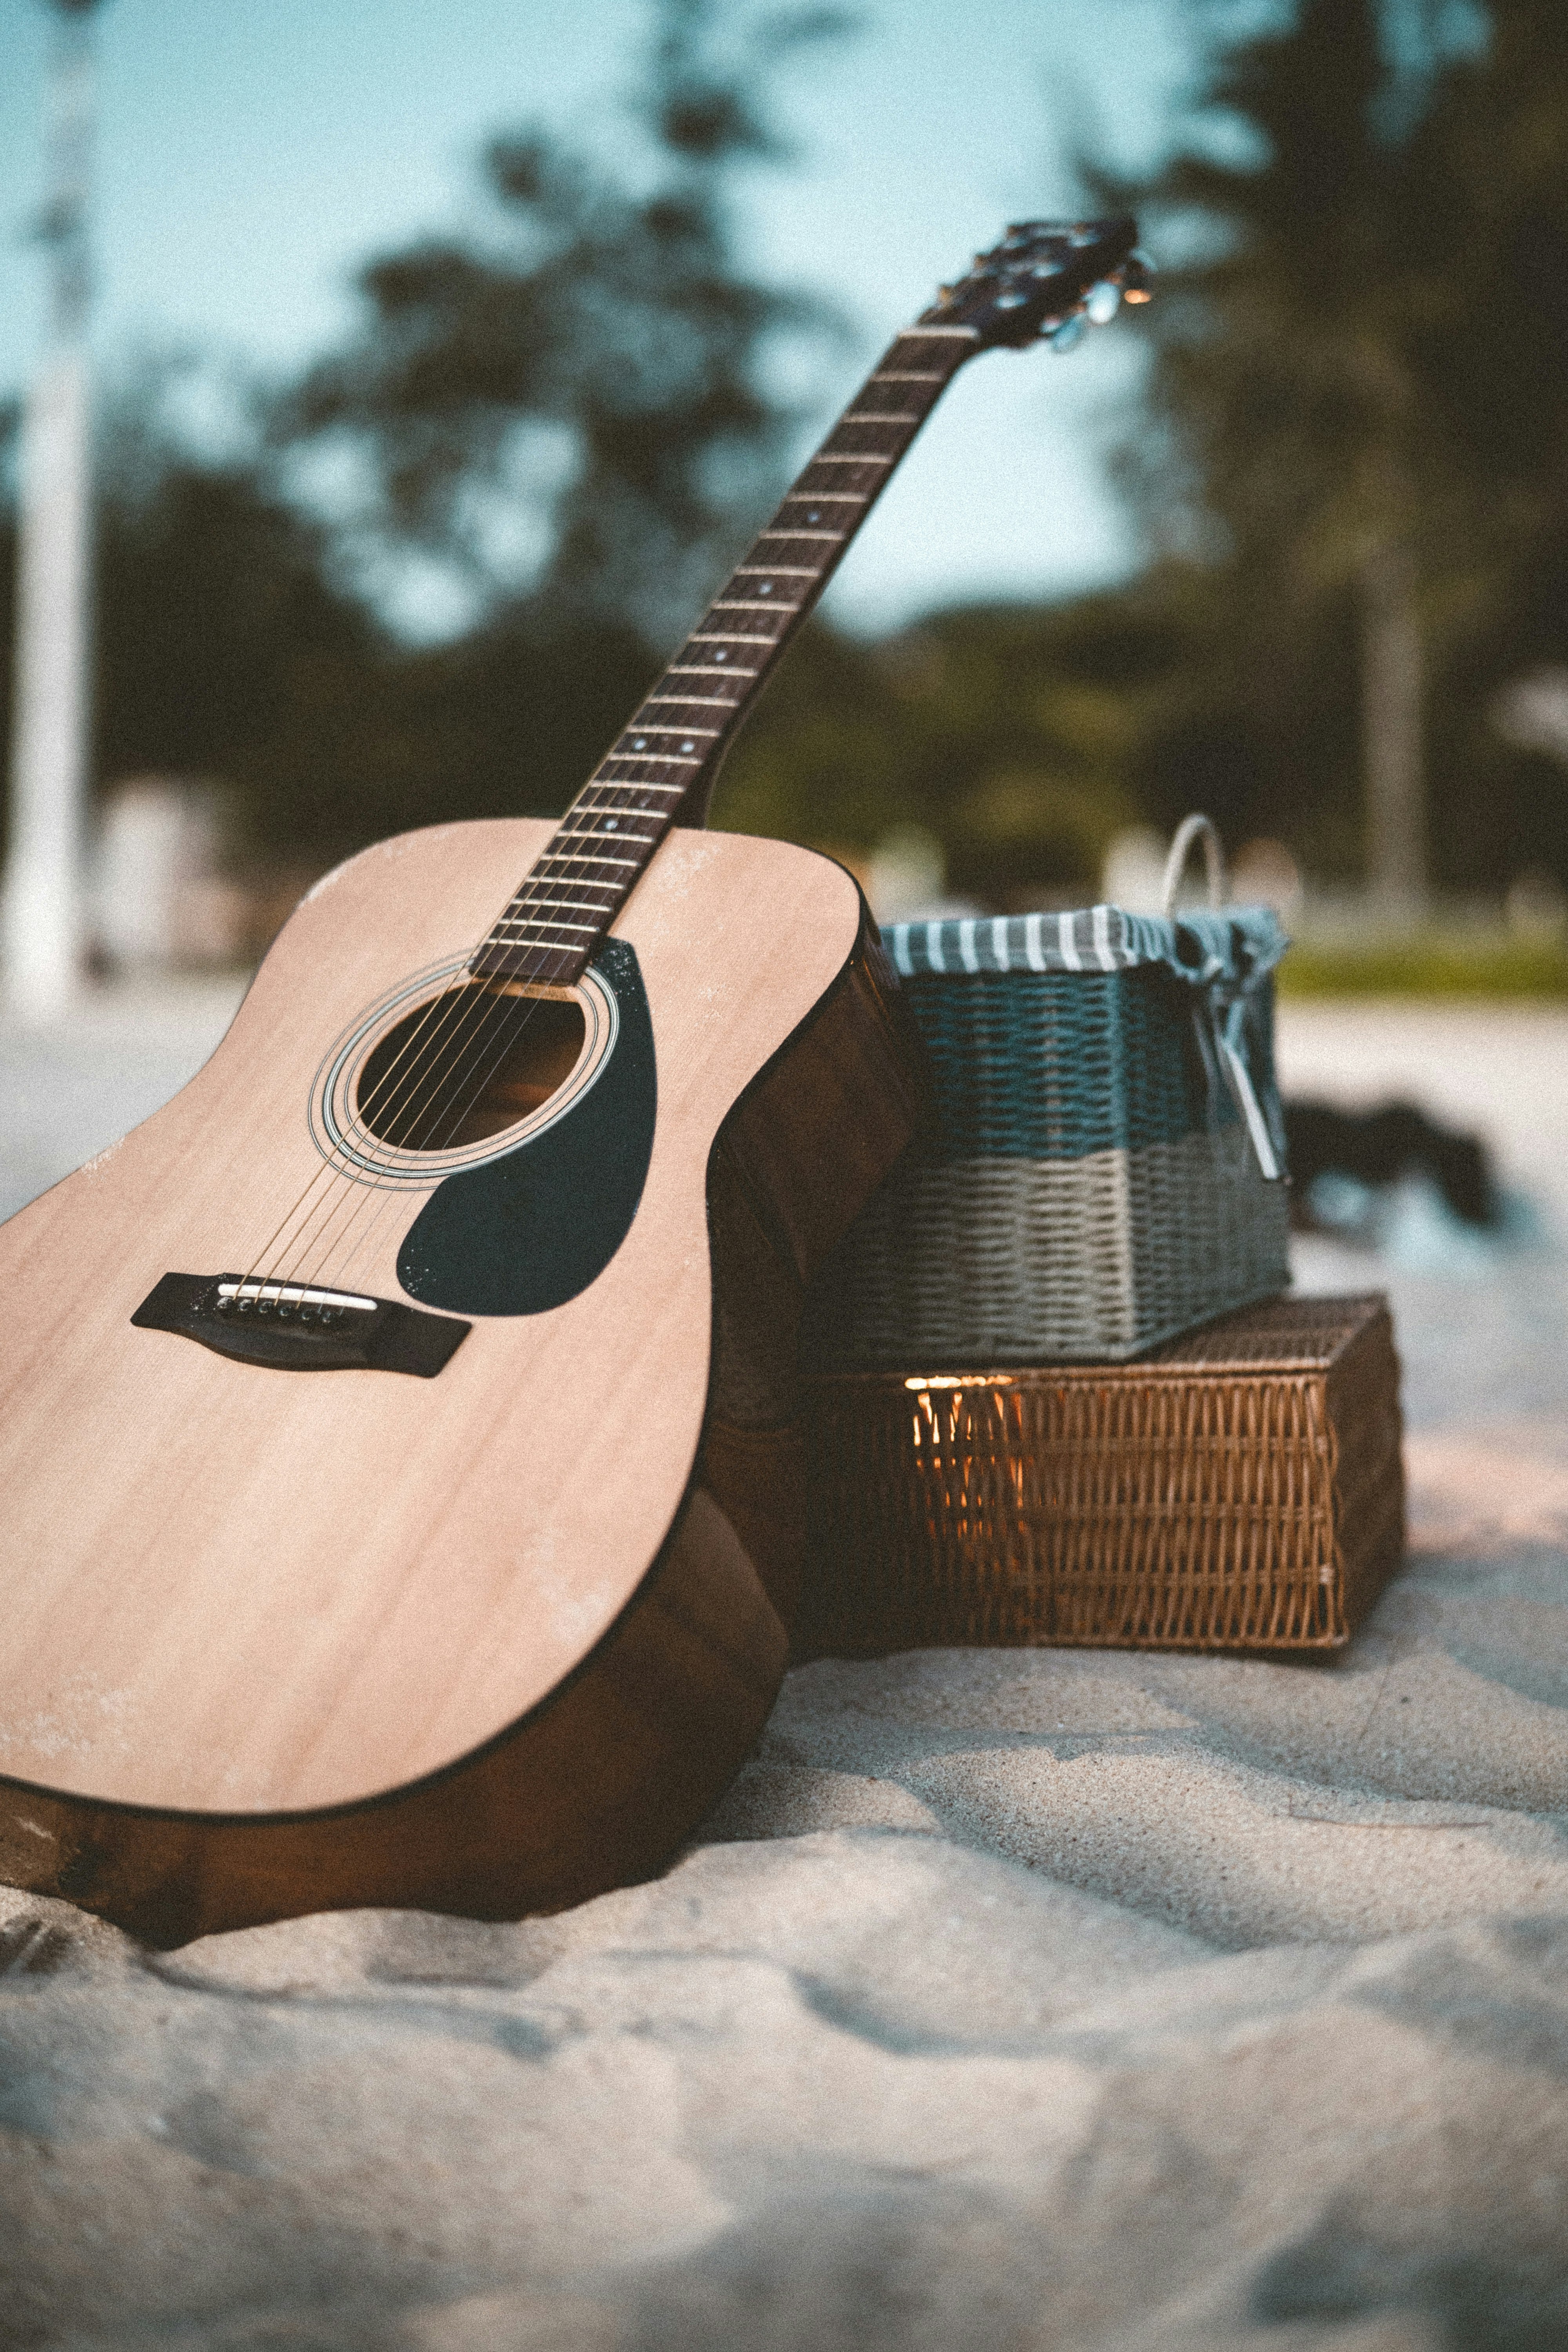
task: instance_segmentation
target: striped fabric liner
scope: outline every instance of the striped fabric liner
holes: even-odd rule
[[[900,976],[1019,971],[1114,972],[1152,963],[1162,964],[1197,985],[1268,971],[1277,963],[1288,943],[1271,910],[1259,908],[1185,912],[1175,918],[1145,916],[1104,904],[1073,911],[900,923],[883,929],[882,940]]]

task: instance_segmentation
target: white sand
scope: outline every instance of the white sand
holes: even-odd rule
[[[795,1674],[756,1758],[684,1859],[659,1882],[514,1928],[384,1912],[327,1916],[213,1939],[157,1958],[68,1907],[1,1894],[0,2346],[418,2347],[432,2352],[1009,2352],[1058,2346],[1108,2352],[1544,2352],[1568,2342],[1568,1387],[1562,1233],[1568,1228],[1568,1020],[1503,1016],[1445,1026],[1346,1009],[1287,1019],[1286,1071],[1379,1088],[1379,1055],[1418,1088],[1429,1048],[1451,1112],[1490,1109],[1510,1174],[1536,1194],[1546,1238],[1496,1271],[1392,1276],[1411,1377],[1415,1553],[1360,1642],[1331,1665],[1092,1653],[937,1652]],[[1304,1255],[1315,1287],[1378,1279],[1366,1259],[1319,1244]]]

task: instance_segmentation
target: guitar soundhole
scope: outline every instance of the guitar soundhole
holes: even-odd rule
[[[485,1139],[514,1125],[543,1106],[566,1080],[579,1058],[584,1039],[584,1018],[576,1002],[530,997],[479,982],[467,982],[406,1015],[374,1047],[360,1075],[354,1097],[358,1118],[374,1137],[401,1150],[444,1150]]]

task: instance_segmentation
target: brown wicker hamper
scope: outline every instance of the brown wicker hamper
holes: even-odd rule
[[[1059,1644],[1289,1650],[1331,1649],[1348,1639],[1404,1555],[1404,1505],[1397,1359],[1385,1300],[1376,1297],[1274,1299],[1229,1315],[1126,1364],[931,1374],[830,1373],[807,1381],[809,1561],[795,1638],[798,1657],[953,1644]]]

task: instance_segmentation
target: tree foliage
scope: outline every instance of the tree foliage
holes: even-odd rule
[[[1568,656],[1568,20],[1557,0],[1487,0],[1486,37],[1457,48],[1413,0],[1402,21],[1426,32],[1395,66],[1378,0],[1299,0],[1260,33],[1218,43],[1198,128],[1143,185],[1106,190],[1142,211],[1163,268],[1150,311],[1151,400],[1128,478],[1150,530],[1152,562],[1128,586],[1060,605],[939,613],[878,647],[811,625],[770,688],[721,781],[717,821],[862,852],[892,826],[917,822],[943,840],[953,886],[998,906],[1092,888],[1110,830],[1205,805],[1231,838],[1283,834],[1318,872],[1355,874],[1361,858],[1355,577],[1368,543],[1397,531],[1418,555],[1436,848],[1445,878],[1475,887],[1544,865],[1568,878],[1568,800],[1560,766],[1501,741],[1488,714],[1503,681]],[[837,23],[818,11],[737,19],[711,0],[654,0],[656,37],[628,134],[611,160],[529,131],[491,142],[485,233],[386,256],[366,268],[362,328],[273,410],[268,436],[242,459],[204,461],[157,423],[158,386],[145,383],[108,430],[101,472],[99,772],[193,772],[235,783],[253,843],[316,861],[403,825],[559,807],[588,770],[778,488],[797,412],[772,388],[778,340],[828,332],[822,310],[759,282],[738,257],[730,214],[736,173],[782,152],[768,100],[776,67]],[[475,625],[443,645],[400,642],[363,594],[369,544],[385,559],[432,551],[474,586]],[[314,519],[297,496],[301,453],[349,450],[374,495],[353,526]],[[531,505],[542,557],[521,572],[502,529]]]
[[[715,0],[654,0],[654,39],[630,130],[606,160],[531,130],[497,138],[486,152],[489,230],[467,243],[425,243],[367,266],[363,330],[269,407],[258,445],[227,460],[203,457],[168,422],[166,372],[144,368],[114,402],[100,438],[96,771],[106,780],[152,772],[220,777],[232,784],[250,845],[316,863],[401,826],[560,807],[600,755],[678,632],[776,492],[797,410],[775,387],[780,339],[815,347],[839,329],[826,306],[760,282],[738,257],[729,207],[735,173],[788,152],[769,105],[772,79],[785,60],[841,27],[832,10],[805,6],[738,21]],[[444,644],[399,639],[365,593],[367,536],[386,554],[434,550],[479,585],[475,625]],[[300,460],[330,444],[367,465],[376,488],[369,530],[301,497]],[[497,550],[532,498],[528,470],[543,451],[560,491],[544,520],[542,570],[521,584]]]
[[[1537,638],[1563,646],[1538,588],[1559,574],[1568,538],[1563,465],[1568,436],[1568,18],[1539,0],[1496,0],[1462,45],[1441,10],[1405,11],[1402,21],[1422,37],[1399,67],[1391,53],[1392,12],[1371,0],[1306,0],[1281,23],[1220,51],[1206,97],[1226,140],[1198,135],[1142,186],[1118,186],[1187,257],[1163,273],[1148,327],[1154,344],[1150,419],[1128,473],[1155,541],[1190,557],[1165,572],[1212,667],[1189,679],[1185,719],[1172,744],[1150,747],[1147,792],[1159,803],[1205,739],[1243,827],[1288,833],[1316,866],[1354,872],[1361,847],[1354,597],[1358,574],[1379,546],[1396,541],[1414,556],[1431,681],[1427,713],[1439,866],[1451,883],[1496,882],[1519,862],[1563,862],[1568,841],[1541,797],[1542,772],[1502,747],[1485,722],[1489,692]]]
[[[628,164],[588,156],[536,129],[495,139],[483,160],[493,231],[482,243],[428,242],[373,262],[361,276],[366,320],[356,341],[313,368],[287,415],[288,430],[310,441],[335,434],[371,457],[379,490],[378,527],[463,563],[496,605],[551,635],[583,623],[632,631],[658,646],[689,618],[734,549],[737,532],[770,502],[795,412],[766,387],[778,339],[822,337],[834,323],[822,303],[756,281],[737,263],[728,195],[736,167],[786,152],[767,104],[768,76],[785,56],[839,29],[833,12],[816,7],[757,18],[726,48],[717,0],[662,0],[647,85],[632,114],[638,143]],[[493,553],[498,509],[528,495],[521,476],[553,431],[552,472],[565,477],[553,501],[549,557],[529,595],[517,599]]]

